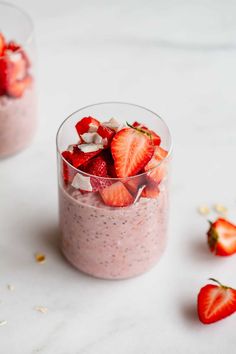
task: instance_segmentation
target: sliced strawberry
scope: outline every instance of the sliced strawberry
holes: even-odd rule
[[[148,184],[144,189],[141,194],[141,197],[148,198],[155,198],[153,199],[157,198],[160,192],[159,187],[158,189],[158,185],[154,184]]]
[[[29,75],[22,80],[19,80],[9,83],[7,90],[8,95],[12,97],[18,98],[21,97],[26,89],[27,88],[32,84],[32,77]]]
[[[140,129],[144,131],[150,135],[153,145],[158,146],[160,145],[161,141],[160,135],[159,137],[154,131],[153,131],[149,129],[144,125],[137,122],[132,123],[133,127]]]
[[[135,201],[134,200],[133,196],[132,196],[124,185],[124,184],[119,181],[118,181],[107,187],[101,190],[100,189],[100,194],[105,204],[111,206],[118,207],[122,207],[127,206],[133,203]]]
[[[76,172],[74,172],[72,168],[63,160],[62,159],[62,162],[63,178],[66,185],[70,182],[72,182],[74,176]],[[71,164],[72,164],[72,153],[68,151],[64,151],[63,153],[62,151],[62,156],[63,156],[65,160]]]
[[[110,144],[114,135],[115,135],[115,131],[110,128],[105,126],[101,124],[98,128],[97,132],[103,139],[107,139],[107,144],[105,144],[105,147],[110,146]]]
[[[166,165],[162,163],[162,164],[159,163],[167,156],[168,152],[160,147],[155,147],[154,155],[153,155],[152,159],[148,162],[144,168],[144,171],[147,172],[147,179],[158,184],[161,182],[161,181],[165,176],[167,172],[166,169]]]
[[[14,52],[16,52],[21,55],[21,56],[24,61],[27,68],[28,69],[31,65],[29,58],[26,53],[21,47],[20,45],[13,41],[11,41],[7,44],[6,48],[8,51],[9,54],[9,51]]]
[[[209,279],[217,283],[217,285],[208,284],[201,289],[198,295],[198,315],[201,322],[205,324],[210,324],[220,320],[232,314],[236,311],[236,290],[230,287],[225,286],[220,283],[216,280],[211,278]]]
[[[98,156],[88,161],[85,168],[83,170],[89,174],[101,177],[107,177],[108,175],[107,163],[103,156],[101,155]]]
[[[100,122],[94,118],[90,117],[84,117],[77,123],[75,127],[79,135],[81,135],[88,132],[95,132],[99,126],[100,124]]]
[[[88,153],[83,152],[77,147],[75,147],[73,151],[72,158],[72,163],[74,167],[78,168],[82,165],[84,165],[85,166],[88,161],[92,158],[99,154],[102,151],[100,150],[99,150],[91,152],[86,152]]]
[[[8,85],[8,64],[4,57],[1,59],[0,60],[0,95],[2,95],[6,94],[6,92]]]
[[[2,33],[0,33],[0,57],[3,56],[4,51],[6,43],[5,44],[5,39]]]
[[[211,224],[210,228],[207,234],[208,238],[208,244],[211,251],[212,252],[216,255],[221,256],[228,256],[233,254],[236,253],[236,226],[228,221],[222,218],[218,218],[215,222]]]
[[[27,75],[27,65],[25,60],[21,54],[22,53],[18,53],[11,55],[9,59],[10,64],[9,65],[9,69],[10,81],[14,81],[23,80]]]
[[[125,183],[126,188],[130,191],[132,195],[136,196],[137,193],[140,187],[145,184],[145,176],[139,175],[136,176],[131,178],[126,182]]]
[[[88,161],[88,162],[84,168],[81,167],[85,172],[95,176],[102,177],[104,178],[102,178],[90,177],[90,182],[93,188],[93,192],[96,192],[112,184],[111,180],[109,179],[107,162],[104,157],[103,155],[100,155],[96,157]]]
[[[111,150],[114,161],[117,176],[120,178],[136,175],[148,162],[151,158],[153,154],[154,150],[152,143],[148,136],[132,128],[124,128],[117,133],[114,137],[111,144]]]

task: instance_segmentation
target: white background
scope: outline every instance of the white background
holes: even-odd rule
[[[0,352],[6,354],[50,353],[61,354],[203,354],[207,353],[224,354],[235,352],[236,315],[210,326],[203,326],[196,317],[196,298],[200,288],[210,275],[236,288],[236,256],[222,259],[211,255],[206,245],[205,233],[208,226],[204,217],[198,215],[195,208],[204,203],[210,205],[219,202],[229,207],[231,219],[236,221],[235,166],[236,138],[235,68],[236,64],[236,1],[207,1],[160,1],[91,1],[55,1],[20,0],[15,2],[30,13],[35,23],[38,49],[38,78],[40,118],[38,133],[31,148],[16,156],[0,162],[0,253],[0,320],[8,320],[7,325],[0,327]],[[58,247],[55,135],[59,125],[68,114],[83,106],[105,100],[127,101],[145,106],[159,113],[166,121],[172,132],[174,143],[172,186],[172,202],[168,248],[159,265],[145,275],[128,281],[103,281],[84,276],[71,267],[61,256]],[[34,251],[46,252],[47,264],[41,265],[34,262]],[[36,312],[34,307],[40,305],[48,307],[47,316]],[[8,282],[16,287],[14,293],[6,289]]]

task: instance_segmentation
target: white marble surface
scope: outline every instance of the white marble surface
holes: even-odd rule
[[[0,320],[7,320],[7,325],[0,327],[0,352],[6,354],[165,354],[206,354],[226,354],[235,352],[235,337],[236,315],[211,326],[202,326],[196,318],[195,307],[197,291],[211,275],[236,288],[236,256],[225,259],[214,258],[208,251],[204,236],[207,226],[205,219],[197,214],[196,207],[204,202],[210,205],[219,201],[230,207],[231,218],[236,222],[235,165],[236,141],[235,67],[236,59],[236,1],[207,1],[129,1],[87,0],[47,1],[17,0],[17,4],[25,8],[33,17],[36,27],[38,48],[40,124],[37,136],[31,148],[17,156],[0,162],[0,301]],[[132,280],[115,282],[96,280],[82,275],[67,264],[57,249],[57,192],[55,146],[55,134],[58,126],[67,114],[85,105],[105,100],[118,100],[132,102],[149,107],[165,118],[173,133],[174,149],[171,220],[168,249],[158,266],[144,276]],[[35,264],[33,256],[36,251],[46,252],[47,261],[44,265]],[[44,315],[35,311],[34,306],[46,306],[49,312]],[[6,284],[13,284],[16,288],[12,292],[7,289]]]

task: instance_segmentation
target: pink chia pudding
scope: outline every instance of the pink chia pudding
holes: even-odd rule
[[[19,98],[12,98],[5,96],[0,97],[0,157],[3,157],[14,154],[28,146],[31,142],[33,138],[36,128],[36,96],[34,87],[33,85],[25,91],[23,96]]]
[[[81,271],[92,276],[105,279],[125,279],[144,273],[155,265],[159,260],[166,246],[169,206],[168,189],[169,173],[169,158],[171,147],[170,137],[168,129],[162,120],[152,112],[138,106],[119,103],[104,103],[85,108],[71,115],[61,126],[57,135],[59,196],[59,214],[61,234],[61,250],[69,262]],[[130,123],[125,119],[115,119],[113,113],[117,111],[121,117],[126,116],[128,111],[131,117],[146,115],[146,124],[135,121]],[[104,121],[99,120],[96,115],[113,117]],[[93,117],[89,114],[94,108]]]
[[[96,277],[111,279],[119,279],[132,277],[145,272],[157,263],[161,256],[165,248],[167,236],[168,202],[167,192],[163,190],[156,199],[147,199],[141,198],[137,204],[122,208],[106,207],[97,194],[89,194],[83,195],[78,191],[74,191],[60,187],[59,194],[60,225],[62,233],[61,245],[62,250],[67,259],[77,268],[84,272]]]

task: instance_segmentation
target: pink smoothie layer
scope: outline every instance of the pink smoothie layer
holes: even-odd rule
[[[163,190],[159,195],[157,199],[151,199],[141,198],[139,202],[132,206],[117,208],[104,205],[97,193],[90,193],[82,195],[79,191],[70,189],[66,190],[61,186],[59,190],[60,222],[62,233],[61,247],[64,254],[69,261],[77,268],[84,272],[96,277],[108,279],[119,279],[132,277],[143,273],[153,266],[160,258],[165,248],[166,241],[168,210],[168,200],[167,193]]]
[[[34,85],[26,89],[22,97],[18,98],[13,98],[6,96],[1,96],[0,99],[0,157],[4,157],[16,153],[29,145],[33,137],[35,131],[36,125],[36,103]]]

